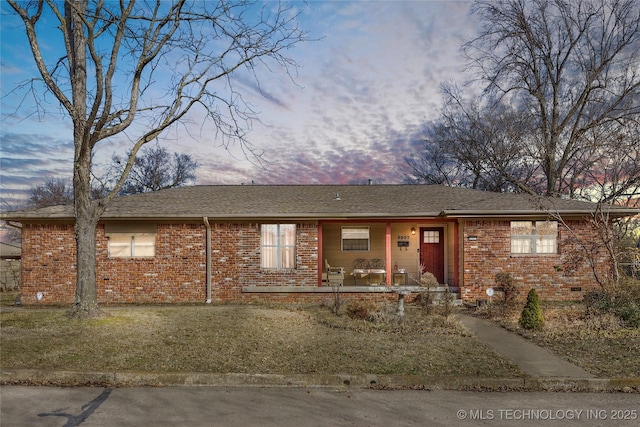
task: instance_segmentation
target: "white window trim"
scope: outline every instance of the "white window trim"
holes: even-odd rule
[[[296,224],[290,224],[261,224],[260,233],[261,234],[260,241],[261,254],[260,267],[264,270],[296,270],[297,252],[297,228]],[[280,233],[280,228],[283,226],[292,226],[294,238],[293,244],[285,244],[281,242]],[[275,244],[265,243],[263,239],[263,226],[276,226],[276,240]],[[265,265],[266,261],[264,257],[266,252],[265,248],[274,248],[276,252],[275,266]],[[282,251],[287,248],[292,249],[291,267],[283,267],[284,261],[282,255]]]
[[[554,255],[558,254],[558,225],[557,221],[546,221],[511,221],[510,224],[511,233],[510,238],[510,251],[511,255]],[[531,230],[531,234],[513,234],[513,223],[516,222],[529,223]],[[550,234],[542,235],[537,233],[537,228],[539,227],[539,223],[554,223],[555,234]],[[514,251],[517,242],[524,242],[528,242],[528,251]],[[538,244],[545,240],[552,240],[552,245],[547,245],[553,247],[552,251],[542,251],[540,250],[546,246]]]

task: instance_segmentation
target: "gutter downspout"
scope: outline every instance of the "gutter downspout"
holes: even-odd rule
[[[206,227],[206,299],[206,304],[211,304],[212,300],[211,295],[212,291],[211,288],[211,227],[208,220],[208,217],[203,217],[203,221]]]

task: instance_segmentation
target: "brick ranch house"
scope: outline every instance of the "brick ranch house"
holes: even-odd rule
[[[352,186],[310,185],[276,186],[242,185],[238,186],[193,186],[117,198],[104,213],[96,230],[98,300],[102,304],[141,303],[183,303],[273,301],[320,301],[329,298],[333,289],[326,280],[326,265],[344,268],[343,292],[347,297],[388,298],[398,286],[416,285],[421,269],[433,273],[440,283],[454,289],[462,300],[471,303],[486,298],[486,289],[494,286],[497,272],[510,272],[523,296],[532,286],[547,300],[580,300],[584,292],[597,286],[590,268],[585,261],[569,272],[563,267],[572,253],[571,233],[587,239],[592,231],[584,220],[597,206],[576,200],[544,199],[571,229],[572,233],[526,195],[493,193],[436,185],[382,185]],[[22,304],[72,304],[76,278],[73,206],[58,206],[2,213],[0,218],[22,229]],[[612,208],[612,218],[637,214],[637,209]],[[598,268],[608,269],[604,254]]]

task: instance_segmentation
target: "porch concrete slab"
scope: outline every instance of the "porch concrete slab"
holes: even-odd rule
[[[496,324],[480,318],[461,313],[457,313],[456,317],[464,328],[476,335],[477,338],[495,351],[521,368],[527,375],[535,377],[576,378],[593,378],[596,377],[581,368],[555,355],[546,349],[538,346],[518,335],[503,328]]]

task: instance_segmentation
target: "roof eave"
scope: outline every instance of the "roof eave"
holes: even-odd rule
[[[596,210],[570,209],[549,211],[541,210],[446,210],[442,212],[440,216],[453,217],[502,217],[525,216],[537,216],[555,214],[562,216],[582,216],[595,214]],[[640,210],[634,209],[615,209],[604,211],[612,217],[617,217],[632,216],[640,214]]]
[[[436,217],[440,214],[437,212],[425,212],[423,213],[400,214],[396,213],[294,213],[290,214],[286,213],[236,214],[222,214],[180,215],[160,217],[158,216],[143,216],[109,215],[102,216],[100,220],[149,220],[201,220],[204,216],[210,220],[212,219],[224,221],[239,220],[255,220],[266,219],[270,220],[281,219],[310,220],[354,219],[415,218],[425,218]]]
[[[541,210],[453,210],[401,213],[388,212],[378,213],[365,212],[361,213],[263,213],[239,214],[197,214],[162,216],[150,215],[105,214],[101,217],[101,221],[118,220],[141,221],[170,221],[181,220],[200,221],[204,217],[223,221],[242,220],[257,220],[262,219],[273,220],[280,219],[313,220],[358,219],[371,219],[400,218],[404,219],[437,218],[449,218],[482,217],[486,218],[513,217],[539,217],[543,215],[553,213]],[[20,222],[44,220],[49,221],[74,221],[75,217],[68,215],[10,215],[0,213],[0,220]],[[619,217],[632,216],[640,214],[640,210],[631,208],[622,208],[605,211],[611,216],[615,218]],[[567,209],[552,212],[563,216],[583,216],[592,214],[596,211],[591,210]]]

